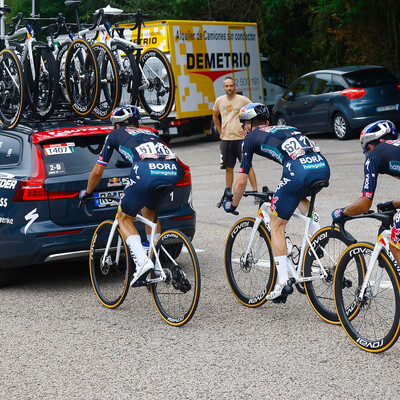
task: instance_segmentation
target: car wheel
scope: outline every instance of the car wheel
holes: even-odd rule
[[[338,113],[333,117],[332,124],[333,132],[337,139],[342,140],[347,140],[353,137],[353,133],[347,120],[343,114],[342,113]]]
[[[283,115],[280,114],[277,118],[276,121],[276,125],[287,125],[287,122]]]

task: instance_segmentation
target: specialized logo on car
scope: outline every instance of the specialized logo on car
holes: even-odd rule
[[[319,155],[314,155],[316,156],[310,156],[299,158],[299,160],[305,170],[313,169],[317,169],[326,167],[326,165],[323,158]]]
[[[154,163],[149,163],[149,167],[151,175],[156,175],[173,176],[177,176],[177,168],[175,164]]]
[[[28,220],[28,222],[24,229],[24,234],[26,235],[28,229],[33,223],[38,217],[39,219],[39,215],[37,212],[37,208],[36,208],[31,211],[24,217],[27,222]]]
[[[15,189],[16,183],[17,185],[17,180],[5,179],[1,179],[0,177],[0,188],[5,189]]]

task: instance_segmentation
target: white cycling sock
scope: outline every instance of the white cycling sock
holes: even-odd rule
[[[132,256],[137,264],[141,267],[147,259],[147,256],[143,248],[141,240],[140,235],[130,235],[126,240],[126,242],[128,246]]]
[[[313,214],[313,219],[310,225],[310,229],[311,235],[314,235],[320,228],[319,220],[319,216],[315,211]],[[307,215],[308,217],[308,212]]]
[[[286,284],[287,280],[288,280],[287,261],[287,256],[276,256],[278,257],[274,257],[274,259],[276,267],[278,274],[278,280],[279,284]]]

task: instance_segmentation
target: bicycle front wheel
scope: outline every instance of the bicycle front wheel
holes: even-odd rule
[[[195,312],[199,301],[201,284],[200,269],[196,253],[194,248],[187,236],[181,232],[176,230],[169,230],[161,234],[155,245],[155,249],[160,259],[161,265],[167,277],[166,281],[153,284],[150,287],[155,306],[164,321],[173,326],[181,326],[187,323],[191,319]],[[152,253],[152,259],[155,263],[155,255]]]
[[[251,239],[255,222],[255,218],[242,218],[232,227],[228,236],[225,248],[225,268],[229,284],[232,291],[238,300],[244,305],[250,307],[256,307],[261,305],[266,301],[266,297],[275,283],[276,277],[276,272],[271,245],[270,234],[262,223],[259,225],[252,242]]]
[[[321,276],[322,273],[319,264],[311,250],[309,245],[307,245],[303,261],[303,277],[310,277],[315,279],[305,283],[306,294],[311,305],[317,315],[327,322],[333,324],[340,324],[335,307],[333,291],[333,279],[338,261],[342,253],[351,243],[348,239],[341,234],[338,227],[331,231],[331,226],[327,226],[317,231],[311,239],[311,244],[315,250],[320,261],[327,275],[325,278]],[[362,276],[362,270],[359,270],[360,279]]]
[[[93,288],[98,298],[103,305],[108,308],[115,308],[122,304],[128,292],[131,273],[131,258],[125,242],[118,227],[116,229],[111,238],[113,223],[112,221],[105,221],[97,227],[92,239],[90,257],[90,275]]]
[[[22,67],[16,54],[12,51],[8,49],[5,49],[0,52],[0,122],[9,129],[13,129],[18,123],[22,114],[24,103],[24,93],[22,73]]]
[[[165,118],[171,110],[175,99],[175,83],[171,65],[168,59],[163,52],[155,48],[150,48],[141,55],[140,61],[140,65],[142,69],[142,82],[139,91],[139,99],[142,106],[151,117],[159,120]]]
[[[92,46],[98,63],[100,71],[100,96],[97,105],[93,108],[93,113],[97,118],[104,119],[109,118],[109,117],[114,109],[119,103],[121,94],[121,86],[119,78],[119,68],[113,54],[107,46],[102,43],[96,43]]]
[[[70,44],[65,61],[65,86],[69,101],[74,111],[81,116],[86,116],[91,112],[97,103],[100,91],[99,76],[99,68],[96,57],[91,46],[84,39],[77,39]]]
[[[370,243],[356,243],[348,248],[343,254],[339,261],[334,278],[334,287],[335,303],[340,321],[346,333],[357,346],[366,351],[375,353],[382,352],[390,348],[397,340],[400,330],[400,282],[392,262],[385,251],[381,251],[373,266],[372,273],[363,296],[360,299],[360,292],[363,281],[358,278],[358,264],[361,263],[366,272],[372,259],[374,245]]]

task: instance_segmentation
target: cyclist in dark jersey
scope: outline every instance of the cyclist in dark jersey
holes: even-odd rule
[[[79,197],[83,201],[92,194],[98,184],[114,150],[118,151],[124,159],[132,165],[130,176],[120,201],[118,212],[118,219],[121,232],[129,248],[136,265],[136,269],[131,282],[131,286],[142,276],[149,273],[154,267],[153,263],[148,257],[142,245],[141,238],[134,224],[135,217],[140,211],[143,216],[150,220],[154,220],[157,197],[154,192],[155,188],[161,185],[176,186],[178,180],[183,174],[182,168],[177,161],[174,152],[163,144],[160,138],[153,131],[139,127],[140,114],[135,106],[123,106],[115,109],[112,113],[110,119],[116,128],[107,135],[103,148],[89,177],[86,191],[82,190]],[[155,241],[160,233],[160,226],[159,221]],[[146,225],[147,236],[149,240],[150,233],[149,229]]]
[[[288,221],[297,207],[304,214],[308,213],[309,201],[305,197],[311,195],[310,185],[317,180],[328,180],[330,176],[329,166],[325,158],[321,155],[317,146],[295,128],[288,126],[270,126],[268,121],[269,113],[265,105],[258,103],[250,103],[241,109],[239,116],[244,128],[248,133],[243,142],[242,149],[242,160],[238,176],[235,183],[233,201],[224,201],[224,209],[228,212],[234,211],[238,205],[246,188],[248,176],[254,153],[275,161],[283,166],[283,173],[271,203],[271,242],[274,259],[278,274],[278,281],[273,291],[266,298],[275,302],[285,301],[288,294],[293,291],[292,286],[287,284],[288,279],[287,264],[287,251],[285,235],[285,228]],[[320,228],[317,220],[310,225],[313,234]]]
[[[393,123],[388,120],[380,120],[366,126],[361,133],[360,138],[361,146],[366,157],[364,165],[364,182],[360,198],[349,206],[336,209],[332,212],[332,217],[334,222],[339,222],[342,217],[346,215],[358,215],[367,212],[371,207],[377,184],[378,174],[386,174],[400,179],[400,140],[397,140],[398,133]],[[390,248],[396,260],[400,265],[400,210],[394,218],[394,224],[392,230]],[[393,210],[400,207],[400,200],[377,204],[378,210],[382,211]]]

